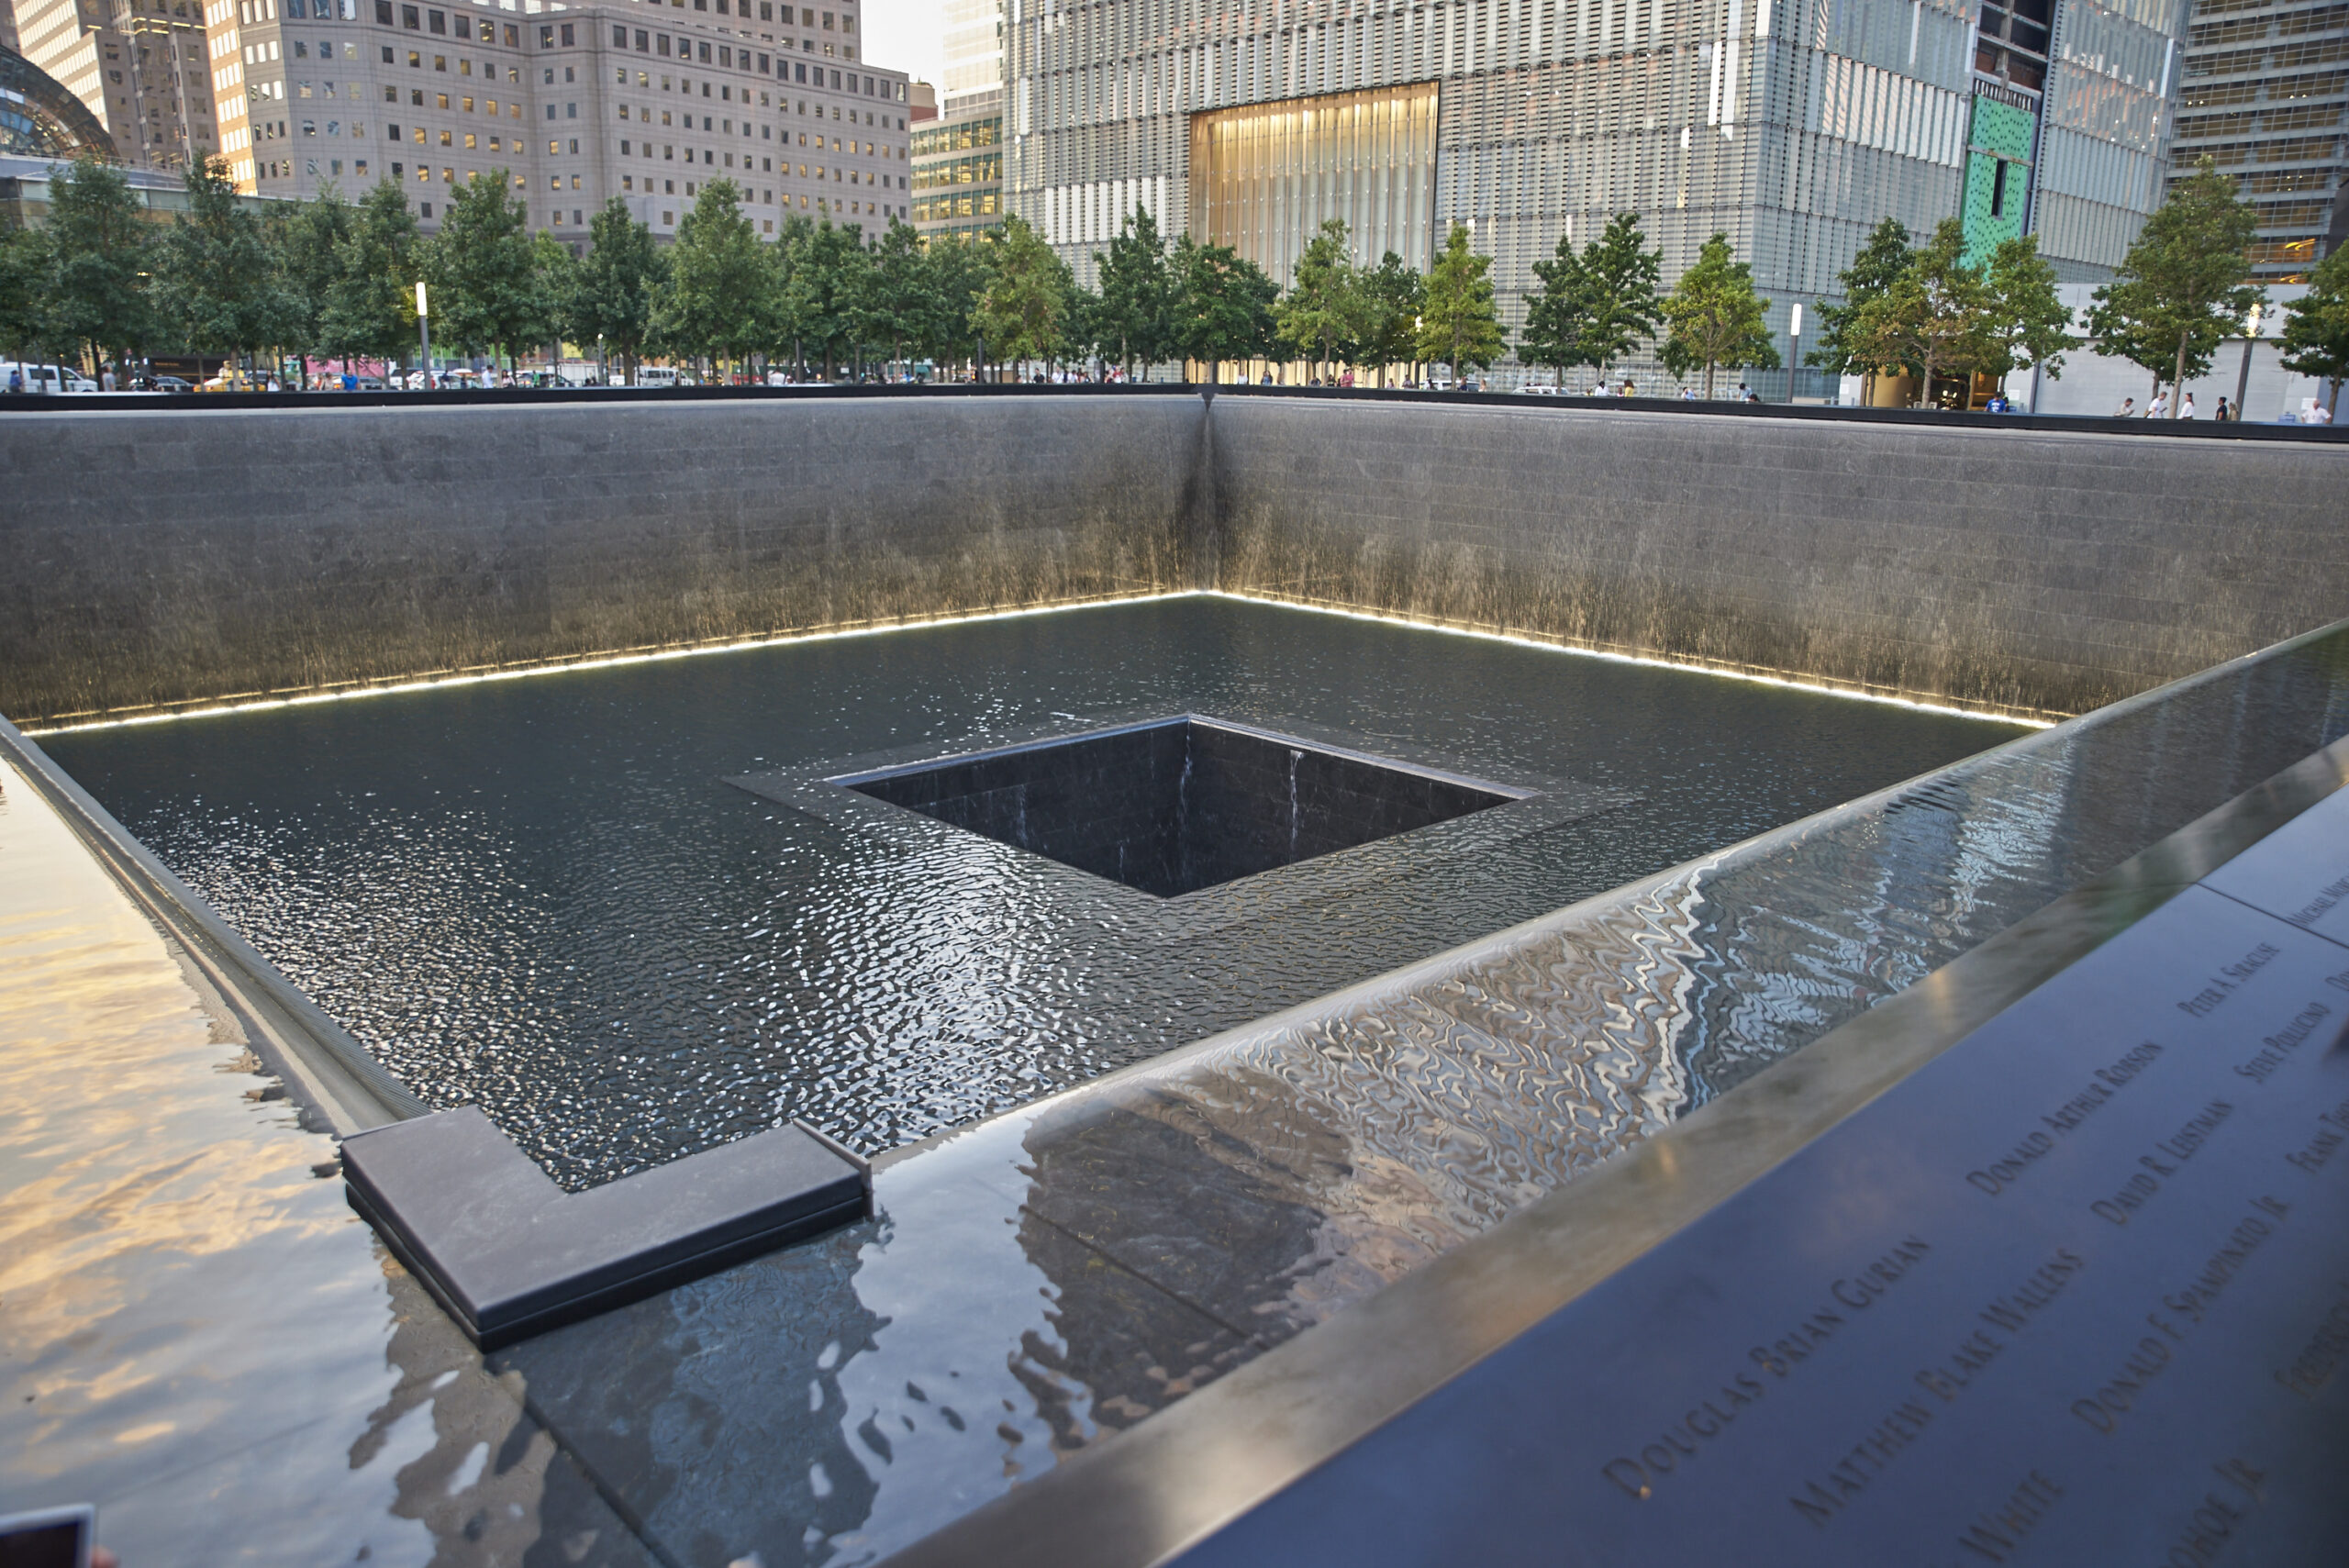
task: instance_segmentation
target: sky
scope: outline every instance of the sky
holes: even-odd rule
[[[914,80],[938,84],[942,78],[943,0],[867,0],[863,17],[865,59],[876,66],[907,72]]]

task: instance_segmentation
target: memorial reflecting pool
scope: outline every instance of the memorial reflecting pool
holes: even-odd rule
[[[796,1115],[875,1152],[1008,1107],[1566,905],[1990,746],[2020,732],[2006,724],[1268,606],[1197,597],[947,626],[47,738],[41,744],[288,975],[432,1104],[475,1100],[565,1183],[583,1185]],[[1163,901],[1013,847],[822,783],[824,775],[1189,712],[1529,792],[1504,806]]]

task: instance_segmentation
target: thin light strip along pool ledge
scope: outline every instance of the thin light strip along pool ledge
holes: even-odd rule
[[[113,717],[70,715],[21,727],[27,737],[83,732],[273,710],[796,645],[1196,597],[1219,598],[1490,641],[1547,652],[1680,672],[1954,717],[1992,719],[2029,728],[2048,728],[2065,717],[1988,705],[1974,707],[1935,703],[1891,692],[1699,661],[1686,661],[1545,639],[1495,628],[1381,613],[1347,606],[1217,589],[1187,589],[1161,593],[1073,599],[1035,606],[893,620],[535,662],[334,687],[196,702],[159,710],[138,710]]]

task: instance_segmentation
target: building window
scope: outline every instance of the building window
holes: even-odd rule
[[[445,36],[448,32],[446,13],[437,9],[428,10],[427,22],[427,30],[433,34]]]
[[[422,23],[420,8],[416,6],[405,5],[401,6],[402,26],[406,30],[421,30]]]
[[[433,217],[432,203],[423,201],[420,205],[420,214],[423,218],[429,219]]]
[[[561,39],[562,46],[568,48],[573,46],[575,41],[575,28],[573,24],[561,24]]]

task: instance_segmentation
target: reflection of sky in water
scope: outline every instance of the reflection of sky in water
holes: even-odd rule
[[[1989,723],[1259,606],[1193,600],[822,642],[313,707],[50,738],[50,752],[307,991],[436,1104],[473,1098],[568,1181],[617,1172],[797,1113],[870,1150],[893,1146],[1025,1101],[1524,919],[1976,750],[2014,732]],[[1164,944],[1087,917],[1053,895],[1032,858],[976,837],[912,851],[740,794],[719,778],[898,747],[984,740],[1052,719],[1146,705],[1331,726],[1450,754],[1470,769],[1520,769],[1637,793],[1636,805],[1462,856],[1455,865]]]
[[[16,772],[0,762],[0,1513],[80,1500],[98,1507],[101,1540],[130,1564],[236,1562],[425,1563],[441,1540],[491,1561],[517,1561],[540,1529],[607,1543],[597,1562],[631,1562],[616,1520],[418,1289],[393,1269],[346,1206],[327,1136],[302,1132],[225,1015],[210,1010],[156,930]]]

